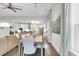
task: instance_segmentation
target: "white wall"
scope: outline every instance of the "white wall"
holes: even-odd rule
[[[74,55],[75,57],[75,55],[78,56],[79,56],[79,3],[71,3],[71,4],[70,8],[71,6],[70,12],[71,10],[70,15],[70,21],[71,29],[70,38],[70,42],[69,55],[72,56]]]
[[[79,51],[79,45],[78,47],[79,43],[78,44],[79,40],[76,40],[77,39],[73,36],[76,36],[73,34],[75,30],[76,25],[75,27],[75,25],[79,24],[79,4],[71,4],[71,27],[72,25],[71,29],[72,28],[71,32],[72,30],[71,35],[71,45],[70,43],[71,47],[72,48],[76,49],[78,52]],[[76,35],[78,33],[78,29],[77,31]],[[78,50],[77,49],[76,48],[78,48]],[[77,38],[78,38],[78,37],[77,36]],[[74,44],[75,43],[77,44]],[[75,39],[75,40],[74,40],[74,39]],[[74,48],[74,47],[75,47],[75,48]]]
[[[61,54],[62,44],[62,38],[60,33],[60,35],[55,33],[51,32],[52,33],[51,36],[52,34],[52,39],[50,39],[50,41],[57,51],[61,56],[62,52]],[[58,15],[62,15],[63,10],[62,12],[63,9],[62,4],[56,4],[52,10],[51,13],[51,17],[52,23],[60,16]]]

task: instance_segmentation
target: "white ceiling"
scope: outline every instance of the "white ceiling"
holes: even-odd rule
[[[13,3],[13,5],[15,5],[17,7],[23,9],[21,11],[19,10],[18,9],[16,13],[11,10],[7,9],[1,9],[6,6],[3,6],[5,5],[0,4],[0,16],[35,16],[35,4],[33,3]],[[36,16],[46,16],[49,12],[50,9],[54,7],[53,6],[56,4],[48,3],[38,3],[36,9]],[[5,2],[5,4],[6,4],[6,3]]]

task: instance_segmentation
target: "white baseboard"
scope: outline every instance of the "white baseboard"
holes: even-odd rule
[[[70,49],[68,53],[69,56],[79,56],[79,53],[71,49]]]

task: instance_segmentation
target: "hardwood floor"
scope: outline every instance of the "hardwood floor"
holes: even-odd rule
[[[46,56],[59,56],[59,55],[55,49],[52,45],[53,44],[49,43],[45,46],[45,53],[44,51],[45,55]],[[18,51],[18,47],[16,47],[10,51],[3,56],[19,56]],[[41,56],[39,55],[35,55],[36,56]],[[37,51],[37,53],[38,53],[38,52]],[[34,55],[33,55],[33,56],[34,56]]]
[[[3,55],[4,56],[19,56],[18,51],[18,47],[15,47],[15,48]]]
[[[45,49],[45,56],[60,56],[51,43],[47,43],[49,44],[46,44]]]

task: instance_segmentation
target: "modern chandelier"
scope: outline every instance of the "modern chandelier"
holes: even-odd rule
[[[37,3],[34,3],[34,18],[33,16],[34,20],[33,19],[31,23],[35,24],[39,24],[39,21],[35,19],[37,19]]]

